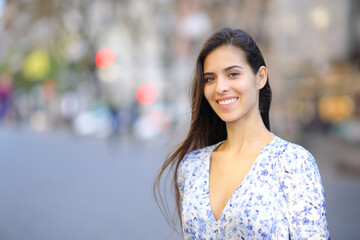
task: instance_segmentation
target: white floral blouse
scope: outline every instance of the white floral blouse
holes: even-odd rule
[[[308,151],[302,147],[284,140],[274,135],[274,139],[264,147],[251,168],[241,183],[232,195],[218,220],[215,219],[210,206],[209,195],[209,169],[211,153],[220,143],[190,152],[184,158],[179,165],[177,182],[180,193],[183,235],[185,239],[273,239],[330,239],[327,223],[324,191],[316,161]]]

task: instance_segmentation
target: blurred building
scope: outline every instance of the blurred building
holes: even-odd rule
[[[188,94],[196,56],[206,36],[219,27],[228,26],[245,29],[258,42],[266,60],[274,96],[271,112],[272,129],[295,139],[302,130],[329,132],[356,141],[360,141],[359,99],[360,31],[359,2],[355,0],[324,0],[295,2],[286,0],[236,1],[201,0],[195,1],[188,0],[84,1],[7,0],[0,4],[0,33],[2,41],[0,48],[0,61],[1,121],[5,124],[26,123],[38,130],[57,129],[71,129],[85,135],[110,136],[120,129],[133,129],[150,116],[166,116],[167,122],[159,122],[159,117],[151,117],[150,124],[158,130],[148,136],[154,136],[168,127],[155,127],[188,123],[190,108],[188,104]],[[151,83],[157,89],[157,100],[151,105],[140,105],[136,99],[137,88],[144,83]],[[102,68],[96,65],[95,57],[102,48],[112,49],[115,58],[110,67]],[[86,128],[77,129],[80,125]]]

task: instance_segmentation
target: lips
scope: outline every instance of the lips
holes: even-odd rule
[[[226,110],[232,108],[233,105],[237,102],[239,98],[237,97],[224,97],[226,98],[222,98],[216,99],[216,103],[217,102],[219,108],[223,110]]]
[[[216,101],[219,105],[224,106],[231,104],[237,101],[238,99],[238,97],[227,97],[229,98],[225,98],[217,99]]]

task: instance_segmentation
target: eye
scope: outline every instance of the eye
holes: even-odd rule
[[[235,78],[240,74],[237,72],[231,72],[229,75],[230,78]]]
[[[215,80],[215,78],[213,77],[207,77],[206,79],[205,77],[205,82],[210,82]]]

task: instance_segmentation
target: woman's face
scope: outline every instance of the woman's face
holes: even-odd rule
[[[267,77],[267,71],[265,67],[261,67],[256,75],[254,74],[251,67],[247,62],[243,50],[237,47],[224,45],[215,49],[206,56],[203,67],[205,83],[204,88],[204,95],[212,108],[221,119],[226,122],[233,122],[245,120],[259,112],[258,105],[258,98],[259,90],[265,85]]]

